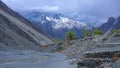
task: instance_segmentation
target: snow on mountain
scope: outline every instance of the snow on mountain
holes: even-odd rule
[[[75,32],[78,38],[79,37],[80,37],[82,33],[82,29],[85,28],[89,28],[89,26],[83,22],[79,21],[80,20],[76,20],[72,18],[71,18],[60,13],[56,13],[42,12],[38,12],[32,11],[30,12],[20,12],[20,14],[24,16],[26,18],[32,22],[31,24],[32,24],[38,28],[39,29],[41,29],[47,33],[45,34],[47,34],[54,38],[64,38],[65,37],[65,33],[69,30],[71,30]]]
[[[60,17],[60,19],[56,19],[48,17],[46,17],[46,21],[47,20],[52,22],[53,20],[54,24],[53,28],[56,29],[66,28],[71,29],[75,27],[78,28],[86,27],[88,26],[84,23],[70,19],[66,17]]]

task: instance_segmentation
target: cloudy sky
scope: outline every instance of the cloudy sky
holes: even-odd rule
[[[52,12],[50,11],[65,13],[74,13],[72,12],[76,13],[74,12],[81,14],[90,15],[98,17],[102,17],[105,18],[113,16],[115,17],[120,15],[120,0],[1,0],[4,2],[13,9],[16,10],[43,10],[48,11]]]

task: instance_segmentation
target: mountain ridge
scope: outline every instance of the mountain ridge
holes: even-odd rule
[[[110,17],[106,23],[102,24],[99,28],[100,29],[105,33],[110,30],[119,29],[120,29],[120,25],[119,27],[120,23],[120,16],[116,18],[112,17]]]
[[[71,18],[60,13],[56,13],[42,12],[30,11],[32,12],[27,11],[29,12],[23,12],[25,11],[21,12],[18,12],[27,19],[33,22],[32,23],[32,24],[37,27],[38,27],[39,30],[39,27],[43,27],[42,28],[46,33],[47,34],[51,36],[53,38],[60,38],[64,39],[65,37],[66,32],[70,30],[74,31],[76,33],[77,37],[80,37],[82,33],[82,29],[84,28],[88,28],[87,24],[84,23],[77,20],[75,20]]]

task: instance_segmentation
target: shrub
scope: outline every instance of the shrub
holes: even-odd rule
[[[96,28],[94,30],[93,28],[92,34],[95,35],[102,35],[104,33],[102,31]]]
[[[112,30],[112,33],[120,33],[120,30],[116,29]]]
[[[66,32],[66,39],[69,40],[73,40],[75,37],[75,33],[73,31],[70,31]]]

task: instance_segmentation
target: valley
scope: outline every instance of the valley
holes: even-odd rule
[[[110,17],[106,23],[101,24],[99,19],[98,18],[90,16],[90,18],[89,17],[84,19],[84,17],[77,16],[69,17],[71,16],[66,16],[60,13],[41,12],[35,11],[20,12],[18,13],[14,11],[8,6],[0,0],[0,68],[120,68],[120,21],[120,17]],[[91,20],[91,19],[93,19],[95,20]]]

